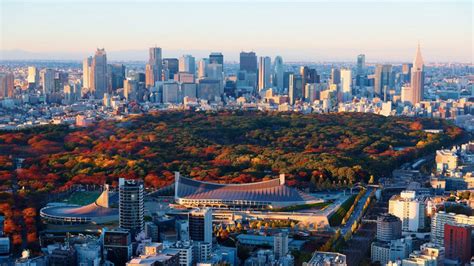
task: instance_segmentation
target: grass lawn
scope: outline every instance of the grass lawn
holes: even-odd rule
[[[343,203],[338,210],[329,217],[329,220],[330,226],[338,226],[341,224],[342,220],[346,214],[353,204],[357,195],[353,195]]]
[[[83,205],[87,205],[94,202],[99,196],[101,192],[97,191],[76,191],[68,198],[63,201],[64,202],[72,204]]]

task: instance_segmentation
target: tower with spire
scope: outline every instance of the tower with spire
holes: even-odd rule
[[[418,103],[423,100],[424,90],[424,64],[421,52],[420,44],[418,43],[417,51],[413,62],[413,66],[411,70],[411,78],[412,104],[414,104]]]

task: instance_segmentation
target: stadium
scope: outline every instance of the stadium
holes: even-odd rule
[[[282,173],[278,179],[253,183],[239,184],[220,184],[200,181],[182,177],[176,171],[175,176],[175,200],[177,204],[188,207],[209,207],[217,209],[234,209],[238,210],[255,209],[276,209],[289,206],[309,204],[324,202],[322,200],[291,187],[285,186],[285,177]]]
[[[102,224],[117,221],[119,212],[117,208],[112,208],[110,202],[118,202],[118,194],[116,193],[109,192],[109,188],[107,184],[104,190],[95,202],[84,206],[74,205],[60,205],[46,206],[40,210],[40,215],[43,220],[48,223],[65,225],[70,224]]]

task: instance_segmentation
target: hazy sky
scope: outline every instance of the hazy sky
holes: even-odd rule
[[[46,1],[0,0],[1,18],[1,49],[5,57],[22,50],[36,53],[36,56],[59,57],[66,59],[75,59],[94,52],[96,47],[105,47],[111,60],[118,60],[125,55],[145,60],[147,47],[156,45],[163,48],[163,57],[177,56],[188,52],[198,57],[203,56],[211,51],[223,51],[226,60],[237,60],[240,50],[254,50],[259,55],[282,55],[285,61],[329,61],[354,60],[358,53],[365,53],[368,61],[404,61],[413,59],[418,41],[420,41],[425,61],[450,61],[473,62],[473,0],[455,1],[311,1],[297,2],[275,1],[247,1],[229,2],[175,1],[171,2],[153,1]]]

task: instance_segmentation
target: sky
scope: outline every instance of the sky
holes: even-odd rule
[[[418,42],[420,42],[424,59],[428,62],[473,62],[473,0],[432,1],[365,1],[351,0],[299,1],[177,1],[111,1],[107,0],[91,1],[0,0],[0,59],[79,59],[93,54],[97,47],[105,47],[109,60],[146,60],[148,47],[156,46],[163,48],[163,57],[177,57],[183,54],[192,54],[198,58],[206,56],[212,51],[223,52],[226,61],[237,61],[240,51],[254,51],[260,56],[272,56],[281,55],[285,61],[354,61],[358,54],[366,54],[367,62],[400,62],[413,60]]]

